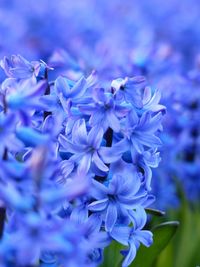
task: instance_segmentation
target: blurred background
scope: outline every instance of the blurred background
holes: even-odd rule
[[[161,154],[162,160],[159,167],[153,172],[152,189],[157,198],[155,208],[166,211],[166,215],[162,219],[153,219],[152,224],[169,219],[179,220],[181,224],[178,233],[171,243],[159,257],[156,267],[194,267],[200,264],[199,246],[200,242],[200,214],[199,210],[200,196],[200,2],[196,0],[170,0],[166,1],[154,0],[74,0],[39,0],[0,0],[0,58],[14,54],[20,54],[29,60],[43,60],[56,69],[59,74],[63,74],[76,79],[81,75],[90,73],[93,69],[97,70],[102,83],[106,85],[114,78],[138,75],[145,75],[153,88],[158,89],[162,92],[162,102],[167,108],[167,113],[163,122],[164,130],[161,134],[163,142]],[[0,80],[3,76],[3,72],[0,72]]]

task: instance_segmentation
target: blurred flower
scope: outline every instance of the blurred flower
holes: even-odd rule
[[[37,76],[40,70],[40,67],[41,63],[36,61],[30,62],[26,60],[26,59],[19,55],[12,55],[10,59],[6,57],[5,56],[3,60],[1,60],[0,65],[4,70],[6,75],[11,78],[22,79],[28,79],[34,76],[35,77]]]

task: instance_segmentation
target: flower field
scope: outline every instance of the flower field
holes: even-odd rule
[[[183,267],[200,267],[200,56],[200,4],[198,0],[170,0],[163,2],[156,0],[78,0],[74,1],[68,0],[0,0],[0,204],[0,267]]]

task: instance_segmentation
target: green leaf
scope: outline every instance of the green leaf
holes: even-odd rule
[[[158,257],[156,261],[156,266],[154,267],[170,267],[174,266],[174,242],[171,241],[165,248]]]
[[[156,209],[146,208],[145,211],[149,214],[157,216],[161,217],[159,216],[163,216],[166,214],[164,213],[166,212],[162,211]]]
[[[123,257],[120,253],[120,250],[124,249],[124,246],[123,246],[117,242],[113,240],[111,244],[107,247],[105,248],[104,253],[104,260],[100,267],[118,267],[120,262],[122,261]]]
[[[174,249],[176,252],[174,260],[174,266],[177,267],[182,266],[180,267],[197,266],[200,264],[200,256],[199,252],[200,236],[199,226],[200,224],[200,214],[199,209],[194,209],[194,210],[190,207],[188,202],[187,200],[183,198],[180,213],[180,217],[181,225],[176,237]]]
[[[151,247],[147,248],[145,246],[141,245],[139,249],[136,257],[134,261],[130,266],[131,267],[153,267],[155,266],[155,262],[157,258],[161,252],[167,245],[176,232],[179,224],[179,222],[175,221],[171,221],[173,222],[169,222],[163,223],[155,227],[152,232],[154,237],[153,236],[154,241]]]

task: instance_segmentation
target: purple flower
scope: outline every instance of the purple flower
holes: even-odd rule
[[[156,151],[158,150],[152,149],[148,149],[150,150],[143,151],[143,153],[138,153],[136,150],[135,153],[132,149],[132,156],[131,153],[129,151],[124,154],[123,157],[123,158],[129,162],[131,162],[134,164],[135,168],[140,174],[143,178],[141,178],[141,181],[145,183],[147,190],[150,191],[151,189],[151,184],[152,172],[151,168],[155,168],[159,166],[158,165],[161,159],[160,158],[160,153]]]
[[[124,266],[128,265],[134,259],[136,251],[141,243],[148,246],[151,242],[151,233],[142,230],[146,222],[145,208],[151,204],[154,198],[150,193],[151,185],[151,168],[156,167],[159,161],[159,154],[157,150],[161,143],[158,134],[162,129],[161,120],[164,108],[159,105],[160,95],[157,91],[152,96],[150,88],[145,87],[145,79],[141,76],[114,80],[108,89],[101,88],[100,83],[108,87],[107,75],[97,84],[96,71],[86,78],[82,75],[80,79],[71,80],[64,76],[60,76],[53,81],[49,81],[50,77],[55,77],[57,73],[48,73],[49,68],[43,61],[37,66],[19,56],[15,56],[10,59],[4,58],[1,64],[9,77],[1,85],[0,136],[2,143],[0,150],[2,157],[0,161],[0,174],[1,178],[0,191],[1,203],[6,210],[7,220],[0,223],[5,226],[2,230],[3,235],[0,244],[0,259],[5,264],[25,266],[34,264],[41,259],[42,263],[47,265],[51,263],[57,266],[74,266],[93,267],[101,264],[102,260],[103,249],[114,239],[129,247],[125,254]],[[81,68],[86,64],[80,61]]]
[[[69,71],[73,70],[76,71],[80,71],[81,69],[81,68],[78,63],[74,59],[68,52],[62,49],[56,49],[51,56],[49,60],[49,64],[53,67],[56,68],[58,67],[66,69],[64,70],[68,69]]]
[[[6,57],[5,56],[3,60],[1,60],[0,65],[4,70],[7,76],[11,78],[22,79],[28,79],[32,77],[36,77],[38,74],[40,70],[41,63],[36,61],[30,62],[26,60],[26,59],[19,55],[12,55],[10,59]]]
[[[122,264],[122,267],[126,267],[130,265],[134,259],[136,255],[137,249],[139,248],[140,244],[141,243],[147,247],[151,245],[153,241],[151,232],[146,230],[142,230],[146,223],[147,217],[145,212],[143,208],[139,207],[134,211],[132,211],[133,228],[128,227],[118,226],[114,227],[110,234],[111,237],[116,240],[120,243],[124,245],[129,247],[128,251],[122,251],[122,253],[125,257],[125,258]]]
[[[79,105],[79,110],[85,114],[90,115],[89,124],[92,126],[96,126],[101,125],[102,129],[103,127],[104,133],[109,127],[114,130],[112,131],[119,132],[120,130],[120,118],[124,117],[130,110],[130,106],[123,102],[122,103],[118,103],[114,97],[112,93],[108,92],[101,88],[98,88],[93,90],[93,94],[92,94],[94,102],[95,103],[88,103],[85,105]]]
[[[43,145],[45,146],[50,141],[50,137],[46,134],[42,134],[35,130],[28,127],[19,127],[18,129],[17,127],[16,134],[17,138],[20,140],[28,147],[42,146]]]
[[[0,155],[2,159],[5,148],[8,148],[10,151],[15,152],[16,152],[23,148],[23,144],[16,138],[15,133],[16,124],[17,122],[15,114],[9,112],[8,114],[1,112],[0,115]]]
[[[72,158],[71,156],[70,161],[75,161],[78,166],[78,173],[87,173],[90,168],[91,164],[93,164],[99,169],[104,172],[108,172],[108,168],[103,161],[99,154],[99,150],[101,146],[101,143],[103,139],[103,130],[98,128],[94,127],[87,133],[85,121],[86,120],[82,119],[76,122],[73,128],[72,133],[72,138],[71,140],[66,137],[62,135],[59,136],[59,141],[60,143],[67,152],[72,153]]]
[[[3,92],[5,95],[5,100],[7,108],[14,111],[18,111],[21,115],[26,117],[27,113],[31,115],[36,109],[40,110],[44,110],[45,106],[40,102],[40,98],[44,93],[46,89],[47,85],[47,81],[41,81],[37,83],[30,80],[23,81],[19,82],[13,79],[7,79],[3,82],[2,87]]]
[[[126,118],[126,121],[124,121],[123,133],[124,135],[127,139],[130,145],[130,149],[133,156],[135,150],[141,153],[143,152],[145,147],[149,148],[153,148],[155,149],[162,144],[159,138],[155,135],[157,131],[162,130],[161,122],[162,114],[163,113],[158,113],[155,115],[151,114],[150,112],[146,112],[142,114],[141,118],[139,118],[137,114],[133,109],[128,115]]]
[[[158,112],[163,111],[163,113],[166,109],[166,107],[160,104],[159,103],[161,98],[161,94],[159,90],[156,90],[152,97],[152,89],[149,87],[145,87],[144,91],[143,100],[143,110],[146,111]]]
[[[111,232],[121,214],[124,216],[129,216],[129,210],[131,210],[142,204],[147,198],[147,192],[140,190],[141,184],[140,180],[137,174],[132,175],[128,172],[126,176],[114,175],[109,182],[108,187],[96,181],[93,181],[94,187],[96,191],[93,196],[98,200],[91,203],[88,207],[90,211],[97,212],[101,212],[105,223],[105,230]]]
[[[10,257],[14,264],[17,262],[22,266],[34,264],[39,259],[41,254],[43,260],[45,260],[44,253],[47,252],[54,254],[57,261],[55,262],[64,264],[69,263],[69,266],[83,266],[87,260],[87,256],[89,253],[89,248],[83,246],[85,230],[83,226],[78,226],[75,222],[50,216],[47,218],[34,212],[29,212],[29,214],[24,215],[22,219],[19,219],[19,214],[13,214],[9,219],[11,229],[7,228],[9,238],[10,242],[6,245],[9,247],[13,254],[3,256],[6,257]],[[11,227],[15,224],[15,228]]]
[[[143,96],[146,83],[146,81],[145,77],[141,76],[137,76],[132,78],[118,79],[114,80],[111,85],[117,92],[117,93],[123,97],[125,101],[130,102],[134,107],[138,108],[142,108],[143,106]]]
[[[56,79],[50,95],[45,95],[40,98],[41,102],[46,106],[46,110],[52,112],[57,115],[61,116],[65,118],[68,117],[73,116],[73,104],[76,103],[80,103],[86,101],[87,103],[87,96],[85,101],[85,94],[88,89],[96,83],[96,75],[94,72],[87,78],[82,77],[76,82],[72,81],[66,78],[67,77],[60,76]]]

